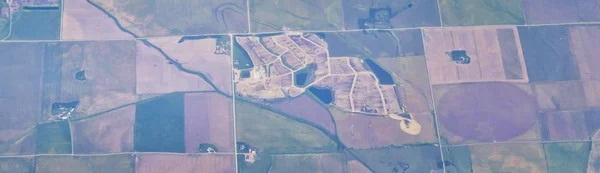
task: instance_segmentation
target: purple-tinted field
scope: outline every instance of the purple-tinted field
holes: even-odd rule
[[[600,60],[597,56],[600,52],[600,26],[596,25],[591,26],[577,26],[569,28],[570,36],[570,45],[578,67],[582,83],[585,93],[586,100],[588,106],[597,108],[600,107],[600,68],[597,67],[600,65]]]
[[[329,110],[331,110],[336,122],[338,136],[341,142],[345,144],[348,147],[358,149],[383,147],[387,146],[420,143],[432,143],[437,141],[433,126],[433,122],[431,114],[414,114],[413,117],[421,126],[421,132],[417,135],[410,135],[401,130],[400,125],[401,122],[388,117],[342,112],[334,108]]]
[[[563,23],[585,22],[598,21],[600,20],[600,1],[596,0],[523,0],[523,8],[526,18],[528,24],[540,24]]]
[[[164,37],[160,38],[147,39],[149,42],[159,47],[162,52],[179,63],[184,68],[191,71],[204,74],[208,80],[214,84],[219,89],[223,92],[230,94],[232,87],[232,75],[231,77],[232,59],[228,54],[216,53],[218,49],[224,49],[217,45],[217,39],[210,38],[204,39],[186,40],[180,43],[179,41],[182,37]],[[198,75],[197,78],[201,78]]]
[[[537,108],[535,98],[524,90],[510,83],[504,83],[494,82],[492,83],[477,83],[442,86],[436,86],[437,110],[437,115],[442,126],[450,132],[460,137],[457,143],[461,143],[468,140],[473,140],[481,142],[502,141],[506,141],[523,134],[530,130],[536,123],[536,114]]]
[[[567,81],[563,82],[554,82],[550,83],[534,84],[534,91],[536,91],[536,95],[538,104],[541,110],[583,110],[586,106],[586,94],[582,85],[581,81]]]
[[[130,106],[105,113],[93,118],[72,122],[73,134],[73,148],[75,153],[82,153],[86,154],[93,153],[106,153],[129,152],[133,151],[133,130],[135,118],[135,106]]]
[[[181,155],[139,154],[136,161],[135,172],[138,173],[165,173],[169,172],[194,173],[199,173],[203,172],[210,173],[232,173],[236,171],[235,164],[235,155],[226,155],[222,154],[216,155],[212,154],[190,155]]]
[[[555,111],[551,112],[541,113],[539,118],[541,122],[542,138],[544,140],[550,140],[554,141],[559,140],[585,140],[589,139],[589,134],[585,125],[586,123],[586,118],[583,111],[574,111],[564,112]]]
[[[325,129],[331,134],[335,134],[335,126],[331,116],[327,110],[309,96],[305,94],[296,98],[292,100],[273,104],[272,107],[277,110],[292,116],[303,119],[320,126]]]
[[[128,38],[132,38],[132,36],[120,30],[115,22],[108,16],[85,0],[64,0],[64,9],[62,27],[62,39],[72,40],[93,39],[109,39]]]
[[[33,127],[37,123],[37,119],[40,114],[41,92],[41,76],[42,58],[45,51],[44,44],[38,43],[0,43],[0,56],[3,61],[0,64],[0,78],[3,82],[0,85],[0,154],[9,153],[13,153],[16,151],[9,151],[1,149],[9,145],[13,145],[8,148],[16,147],[14,141],[19,140],[20,136],[26,132],[26,129]]]
[[[232,100],[216,93],[194,93],[185,95],[185,147],[186,152],[191,153],[199,152],[199,144],[204,143],[214,144],[219,152],[231,152],[234,150],[233,123],[233,113]]]
[[[135,80],[136,84],[136,94],[146,94],[167,93],[181,91],[209,91],[213,89],[208,83],[198,76],[181,71],[174,65],[169,62],[158,50],[146,45],[139,40],[136,44],[136,76]]]

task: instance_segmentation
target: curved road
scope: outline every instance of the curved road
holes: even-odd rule
[[[5,40],[9,38],[12,32],[12,9],[11,5],[12,1],[10,0],[6,0],[6,4],[8,5],[8,11],[9,9],[8,18],[9,18],[8,21],[9,32],[8,33],[4,38],[0,39],[1,40]]]

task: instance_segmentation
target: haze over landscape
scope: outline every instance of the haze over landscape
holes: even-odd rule
[[[115,173],[314,173],[600,173],[600,67],[600,0],[267,0],[1,0],[0,9],[0,173],[79,173],[84,172]]]

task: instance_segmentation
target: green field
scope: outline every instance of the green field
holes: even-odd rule
[[[523,1],[519,0],[479,0],[475,1],[469,0],[439,0],[439,4],[442,18],[442,22],[444,26],[462,26],[485,25],[515,24],[524,24],[524,19],[521,5]]]
[[[183,94],[179,93],[172,93],[146,102],[138,103],[136,106],[136,112],[134,128],[134,148],[136,151],[147,152],[185,152],[184,135],[184,105]]]
[[[271,0],[249,0],[250,4],[251,32],[280,31],[285,27],[294,30],[334,30],[343,28],[343,17],[342,0],[325,0],[303,1],[285,0],[287,1]]]
[[[585,173],[587,169],[588,163],[588,159],[591,148],[591,143],[587,142],[583,143],[550,143],[544,144],[544,149],[549,173],[564,173],[568,172],[577,173]]]
[[[318,151],[331,151],[336,149],[336,143],[323,133],[315,128],[308,125],[297,122],[265,109],[260,108],[245,101],[240,100],[236,100],[236,119],[237,141],[246,143],[263,151],[269,151],[279,153],[302,153]]]
[[[16,13],[13,19],[12,31],[9,39],[14,40],[58,40],[60,36],[61,13],[60,10],[23,10],[18,13]]]
[[[72,152],[72,149],[70,129],[68,121],[62,121],[58,122],[37,125],[36,132],[36,153],[41,154],[68,154]]]
[[[33,172],[34,166],[34,165],[31,158],[0,158],[0,172],[5,173],[29,173]]]
[[[133,156],[129,155],[111,155],[109,156],[44,156],[36,157],[35,166],[35,172],[54,173],[81,173],[85,172],[104,173],[133,173],[135,164]]]
[[[473,172],[527,172],[547,172],[547,168],[545,162],[544,152],[540,143],[515,143],[511,144],[478,145],[468,146],[471,153],[471,157]]]
[[[458,147],[444,147],[443,151],[444,153],[444,158],[446,162],[446,169],[447,173],[464,173],[473,172],[472,168],[471,155],[469,148],[466,146],[462,146]]]
[[[435,146],[413,146],[415,147],[401,148],[384,148],[370,149],[350,150],[359,159],[357,160],[363,161],[366,166],[372,169],[376,172],[393,172],[395,169],[405,173],[415,173],[430,172],[431,169],[437,169],[437,166],[441,159],[439,148]]]

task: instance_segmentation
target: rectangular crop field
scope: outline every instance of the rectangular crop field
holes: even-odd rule
[[[571,50],[569,42],[570,40],[568,27],[563,26],[529,26],[525,27],[518,27],[518,31],[521,43],[530,81],[559,81],[576,80],[580,79],[580,75],[574,60],[573,54]]]
[[[199,151],[199,144],[210,144],[215,145],[217,152],[233,152],[235,148],[233,129],[233,104],[231,99],[216,93],[190,93],[184,95],[185,105],[185,131],[185,144],[186,152],[190,153],[201,152],[207,152],[205,151]]]
[[[432,84],[443,84],[469,82],[484,82],[495,81],[528,82],[526,67],[523,58],[523,53],[520,49],[520,40],[515,27],[483,27],[479,28],[427,29],[424,31],[425,49],[427,59],[427,63]],[[463,51],[465,55],[459,55],[458,51]]]
[[[58,122],[37,125],[36,132],[36,154],[67,154],[72,153],[72,149],[70,127],[68,121],[62,121]]]
[[[175,93],[155,98],[151,100],[136,104],[134,131],[134,150],[142,152],[177,152],[181,153],[185,152],[184,127],[184,103],[183,94],[179,93]]]

